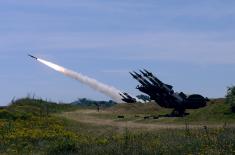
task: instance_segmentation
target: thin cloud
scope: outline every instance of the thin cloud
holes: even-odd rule
[[[46,51],[54,51],[58,50],[66,52],[72,50],[70,49],[76,50],[84,54],[88,54],[83,49],[90,49],[89,53],[91,57],[101,57],[100,53],[106,57],[114,57],[117,59],[128,59],[133,60],[144,59],[191,62],[194,63],[218,63],[224,64],[235,63],[235,40],[231,39],[227,40],[220,39],[220,34],[202,34],[198,33],[162,32],[153,32],[155,33],[124,34],[108,33],[104,34],[98,33],[70,33],[52,34],[24,35],[24,40],[20,39],[21,34],[6,37],[0,37],[1,47],[7,49],[18,49],[29,45],[35,49],[43,49]],[[15,46],[11,47],[13,43]]]

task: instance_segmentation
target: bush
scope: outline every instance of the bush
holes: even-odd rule
[[[231,86],[233,87],[228,87],[226,98],[226,103],[227,103],[231,105],[231,109],[233,113],[234,112],[235,114],[235,86]]]
[[[13,120],[17,119],[16,118],[16,116],[10,112],[5,109],[0,109],[0,119]]]

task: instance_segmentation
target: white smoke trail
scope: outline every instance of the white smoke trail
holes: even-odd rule
[[[122,92],[121,91],[113,87],[102,83],[96,80],[81,74],[65,68],[56,64],[50,62],[45,60],[41,59],[38,58],[37,60],[42,63],[55,70],[67,76],[80,81],[81,83],[85,84],[98,91],[110,97],[114,100],[119,103],[121,103],[123,102],[121,96],[118,94]]]

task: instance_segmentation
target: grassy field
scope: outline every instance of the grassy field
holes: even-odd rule
[[[161,108],[154,103],[144,104],[120,104],[107,108],[103,108],[98,112],[95,107],[84,108],[73,105],[61,104],[26,98],[16,101],[7,107],[0,109],[0,154],[101,154],[169,154],[235,154],[235,130],[234,126],[235,120],[235,114],[230,112],[229,105],[225,104],[223,99],[217,100],[212,100],[207,107],[198,110],[188,111],[191,114],[183,118],[165,118],[153,119],[153,117],[148,118],[147,116],[152,116],[163,115],[171,112],[171,110]],[[124,116],[124,118],[118,118],[118,116]]]
[[[196,125],[221,126],[225,124],[233,126],[235,123],[235,114],[230,111],[230,105],[224,103],[224,99],[219,99],[210,101],[207,106],[203,108],[194,110],[190,110],[186,111],[191,114],[184,117],[157,117],[157,116],[171,113],[171,109],[166,109],[159,107],[156,103],[138,104],[118,104],[109,108],[100,109],[99,113],[96,109],[80,109],[76,111],[63,113],[64,117],[82,122],[89,122],[97,124],[101,123],[102,124],[109,124],[107,122],[113,122],[120,126],[120,122],[126,123],[137,124],[142,124],[155,125],[159,124],[170,125],[178,125],[178,126],[187,124]],[[124,116],[124,118],[118,118],[118,116]]]

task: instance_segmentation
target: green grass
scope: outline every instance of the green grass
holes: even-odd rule
[[[76,110],[82,112],[87,110],[87,109],[65,104],[58,104],[41,100],[25,98],[16,101],[4,109],[0,109],[0,154],[95,154],[99,155],[108,154],[121,154],[125,155],[140,154],[218,154],[235,154],[235,129],[228,126],[224,126],[219,128],[209,128],[206,126],[195,129],[190,129],[186,126],[182,129],[146,130],[142,129],[126,128],[121,129],[117,126],[101,125],[85,123],[70,120],[63,117],[62,112],[72,112]],[[213,123],[220,123],[224,122],[233,123],[235,119],[234,115],[229,109],[229,105],[223,103],[223,100],[218,101],[214,100],[205,108],[189,111],[191,114],[184,118],[166,118],[158,120],[145,120],[141,118],[140,122],[151,123],[183,123],[186,121],[190,123],[198,123],[202,122]],[[170,112],[170,110],[161,108],[152,103],[144,105],[142,104],[125,104],[103,109],[104,113],[78,114],[77,117],[84,115],[90,116],[104,120],[107,119],[112,119],[116,121],[136,121],[135,115],[141,116],[163,114]],[[117,119],[116,115],[126,115],[126,120]]]
[[[208,122],[215,123],[222,122],[235,123],[235,113],[232,113],[229,104],[219,103],[215,103],[211,102],[210,105],[204,108],[193,111],[190,115],[185,118],[187,121],[194,122]]]

